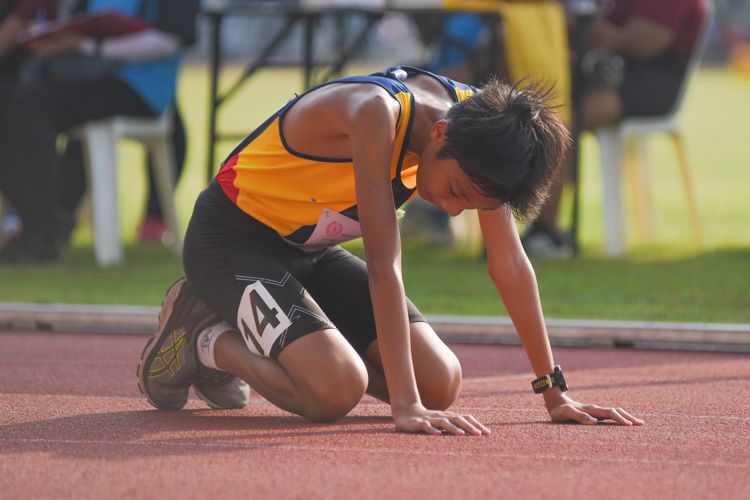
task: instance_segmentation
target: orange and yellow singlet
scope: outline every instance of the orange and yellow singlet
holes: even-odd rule
[[[336,159],[299,154],[286,146],[280,122],[299,97],[288,103],[240,143],[222,165],[217,178],[225,193],[241,210],[275,230],[292,245],[308,250],[314,250],[360,237],[353,163],[351,159]],[[399,103],[401,109],[396,128],[396,141],[391,162],[391,176],[395,206],[399,207],[416,194],[416,176],[419,157],[406,149],[413,121],[414,97],[407,86],[401,81],[409,75],[421,73],[430,75],[442,82],[458,102],[475,93],[475,88],[416,68],[400,67],[367,76],[348,77],[321,84],[344,83],[370,83],[386,89]]]

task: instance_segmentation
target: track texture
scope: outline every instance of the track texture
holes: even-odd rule
[[[212,411],[192,395],[185,411],[155,411],[138,392],[135,370],[147,336],[33,332],[0,332],[0,497],[5,499],[48,498],[94,499],[171,498],[356,498],[469,499],[498,498],[750,498],[750,355],[630,350],[556,348],[556,361],[564,367],[573,399],[605,405],[619,405],[647,422],[645,427],[622,427],[604,423],[593,426],[550,423],[540,397],[530,392],[531,371],[521,348],[512,346],[452,344],[464,367],[464,390],[454,410],[473,414],[494,431],[490,437],[435,437],[395,433],[388,406],[366,397],[347,418],[332,424],[313,424],[277,409],[255,395],[244,410]]]

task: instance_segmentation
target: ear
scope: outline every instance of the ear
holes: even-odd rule
[[[445,119],[441,119],[434,123],[431,129],[431,140],[436,143],[443,141],[448,130],[448,123]]]

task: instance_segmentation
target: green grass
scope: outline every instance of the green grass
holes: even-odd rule
[[[746,123],[750,112],[750,82],[720,70],[703,70],[691,90],[683,116],[687,145],[693,168],[706,241],[702,247],[695,246],[674,158],[667,142],[662,137],[651,140],[656,231],[647,241],[635,238],[631,214],[628,210],[629,257],[621,259],[607,259],[602,256],[601,192],[596,143],[584,136],[580,236],[582,254],[572,261],[534,262],[546,317],[670,321],[750,323],[750,204],[747,193],[750,182],[750,137]],[[66,252],[64,261],[59,265],[0,268],[0,302],[159,305],[166,288],[181,274],[181,262],[164,248],[132,245],[133,236],[144,206],[145,181],[141,150],[137,145],[124,142],[120,145],[122,230],[127,245],[124,265],[101,270],[94,262],[89,221],[85,218],[74,236],[74,245]],[[486,275],[485,264],[475,251],[432,248],[407,241],[404,254],[404,278],[409,296],[427,314],[506,315],[505,310]],[[190,140],[187,165],[176,194],[182,223],[186,226],[195,198],[206,182],[207,74],[202,66],[185,67],[180,89],[180,99]],[[236,98],[235,107],[225,109],[220,117],[223,130],[249,132],[300,88],[301,77],[297,71],[271,70],[260,73]],[[228,140],[217,148],[216,158],[221,161],[234,144]],[[361,243],[349,244],[355,252],[361,252]]]
[[[651,321],[750,323],[750,300],[746,291],[750,257],[750,249],[697,254],[690,257],[647,257],[616,261],[589,256],[565,262],[536,262],[535,267],[545,314],[551,318],[571,318]],[[451,250],[427,251],[411,248],[405,255],[405,283],[410,296],[424,311],[436,314],[460,314],[490,316],[506,315],[493,286],[486,277],[484,262]]]

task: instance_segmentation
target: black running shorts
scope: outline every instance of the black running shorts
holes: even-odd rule
[[[362,356],[376,337],[376,330],[370,295],[366,265],[362,260],[338,246],[314,252],[306,252],[288,245],[275,231],[243,212],[226,197],[215,179],[198,198],[185,238],[183,260],[186,275],[202,299],[225,320],[240,331],[252,352],[275,359],[284,348],[298,338],[318,330],[336,328]],[[409,322],[426,321],[418,309],[407,299]]]

